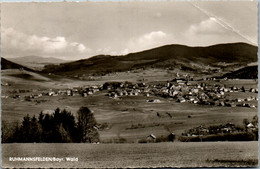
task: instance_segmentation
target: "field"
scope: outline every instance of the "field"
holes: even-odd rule
[[[54,167],[55,168],[122,168],[143,167],[147,168],[162,167],[250,167],[248,166],[254,167],[258,165],[258,142],[220,142],[186,143],[177,142],[175,143],[161,143],[139,144],[2,144],[2,167],[7,168],[20,167],[24,168],[28,167],[33,168],[43,167],[48,168]],[[9,161],[9,157],[50,157],[63,158],[63,161],[59,162],[29,162]],[[66,157],[74,157],[78,158],[78,161],[66,161]]]
[[[2,99],[2,118],[6,121],[21,121],[26,114],[30,114],[31,118],[35,114],[37,118],[40,111],[54,110],[58,107],[68,109],[75,115],[80,106],[88,106],[94,113],[97,122],[101,124],[106,123],[108,124],[108,129],[99,132],[101,140],[104,142],[113,142],[113,139],[124,138],[129,142],[136,142],[152,133],[158,136],[169,134],[168,128],[178,136],[187,129],[201,125],[221,124],[230,122],[241,125],[244,118],[250,119],[257,114],[257,110],[253,108],[234,107],[223,107],[202,105],[198,105],[187,103],[176,103],[175,101],[153,96],[149,97],[139,96],[126,96],[121,99],[112,99],[106,96],[104,92],[100,92],[88,97],[76,96],[57,96],[53,97],[45,96],[37,100],[46,100],[43,102],[39,103],[32,101],[20,101],[12,98]],[[162,103],[148,103],[146,99],[160,99]],[[138,128],[131,128],[132,125],[137,125],[140,124]],[[168,117],[167,113],[171,114],[172,117]],[[156,116],[159,112],[160,117]],[[192,118],[188,118],[189,115]]]
[[[35,95],[48,92],[52,90],[63,90],[74,87],[82,87],[94,85],[100,85],[108,81],[118,81],[116,80],[127,81],[127,77],[134,77],[130,80],[134,83],[144,79],[151,84],[164,83],[168,80],[173,79],[172,72],[149,71],[154,73],[144,72],[124,72],[113,74],[109,74],[90,81],[82,81],[55,77],[51,75],[48,77],[32,73],[25,73],[18,70],[8,70],[2,72],[2,120],[9,122],[22,121],[24,116],[28,114],[32,117],[34,114],[37,118],[41,111],[50,112],[57,108],[66,109],[70,111],[75,115],[78,110],[81,106],[86,106],[92,110],[98,124],[106,124],[106,128],[99,130],[100,140],[100,144],[76,144],[72,143],[68,144],[57,143],[51,144],[38,143],[18,144],[2,144],[2,167],[36,167],[74,168],[78,167],[97,168],[170,167],[252,167],[258,165],[258,143],[254,141],[246,142],[193,142],[186,143],[178,141],[178,138],[185,130],[202,125],[207,126],[224,124],[230,122],[237,125],[243,125],[243,119],[252,120],[253,116],[257,115],[257,108],[243,107],[235,107],[204,105],[186,103],[179,103],[175,100],[171,98],[165,98],[153,95],[147,96],[142,95],[132,96],[122,96],[118,98],[111,98],[107,96],[107,90],[100,91],[86,97],[80,95],[70,96],[64,95],[50,96],[44,95],[40,97],[26,100],[25,96]],[[235,86],[240,87],[244,86],[247,90],[246,92],[234,92],[226,93],[226,97],[230,99],[254,97],[257,97],[257,93],[250,93],[248,89],[257,87],[257,81],[253,80],[229,80],[225,81],[195,81],[192,83],[224,84],[228,87]],[[169,142],[138,144],[139,141],[145,139],[148,135],[153,134],[158,137],[167,136],[170,132],[174,132],[176,136],[176,141],[172,143]],[[63,162],[29,162],[9,161],[9,157],[50,157],[63,158]],[[18,93],[13,93],[13,90],[20,90],[29,90],[18,94],[19,98],[13,97]],[[66,157],[76,157],[79,161],[66,161]],[[248,101],[257,106],[257,100]],[[156,100],[157,98],[160,102],[148,102],[148,100]],[[123,141],[124,144],[112,144]]]
[[[121,98],[113,99],[106,96],[107,91],[102,91],[86,97],[83,97],[79,95],[73,96],[60,95],[56,96],[45,96],[27,101],[24,100],[24,96],[50,91],[50,89],[64,89],[74,86],[86,86],[103,84],[107,81],[115,81],[120,76],[120,80],[127,80],[127,77],[132,76],[137,78],[132,78],[133,82],[138,82],[138,79],[142,77],[139,73],[145,73],[145,77],[147,81],[154,82],[157,77],[163,77],[159,80],[163,81],[170,78],[171,73],[163,73],[159,71],[151,73],[145,72],[130,73],[124,72],[112,75],[102,76],[99,80],[89,81],[81,81],[66,79],[52,80],[36,74],[30,74],[33,80],[26,80],[21,78],[17,78],[17,73],[20,77],[21,72],[13,70],[3,71],[2,83],[7,83],[11,86],[2,86],[2,95],[13,95],[10,91],[17,89],[29,89],[31,92],[20,93],[21,98],[15,99],[11,97],[6,98],[2,98],[2,120],[10,122],[17,121],[21,122],[26,114],[37,117],[41,111],[52,111],[58,107],[69,110],[76,115],[77,110],[82,106],[87,106],[92,110],[98,123],[109,125],[106,129],[99,131],[101,142],[108,143],[112,143],[119,139],[124,139],[129,143],[136,143],[141,139],[145,139],[149,134],[153,134],[157,136],[167,136],[170,132],[174,132],[178,138],[185,130],[201,125],[217,125],[231,122],[241,126],[244,118],[251,120],[257,113],[257,109],[245,107],[224,107],[205,105],[201,105],[186,103],[178,103],[172,99],[168,99],[152,95],[148,97],[144,96],[122,96]],[[242,85],[247,89],[257,87],[257,82],[253,80],[231,80],[220,82],[209,81],[206,83],[224,83],[227,87],[234,86],[241,87]],[[244,93],[240,92],[235,92],[231,93],[227,93],[227,97],[232,99],[239,98],[246,98],[249,96],[257,97],[257,94],[248,92]],[[161,103],[150,103],[146,100],[159,99]],[[257,101],[250,101],[254,104],[257,105]]]

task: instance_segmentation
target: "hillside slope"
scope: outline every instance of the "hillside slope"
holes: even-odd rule
[[[23,64],[33,63],[38,64],[36,63],[41,64],[47,63],[46,64],[50,63],[49,64],[53,63],[54,64],[66,62],[65,60],[60,59],[51,57],[47,57],[33,56],[25,56],[23,57],[11,58],[7,59],[9,60],[16,63],[20,64],[24,63]]]
[[[1,70],[10,69],[23,69],[29,71],[34,71],[31,69],[16,63],[10,61],[2,57],[1,58]]]
[[[45,65],[54,64],[58,64],[68,62],[72,62],[70,61],[66,61],[61,59],[50,57],[31,56],[23,56],[25,57],[9,58],[7,59],[13,62],[21,65],[31,69],[37,70],[41,70],[43,69]]]
[[[245,67],[233,72],[229,73],[228,73],[222,76],[225,77],[235,79],[257,79],[258,77],[258,66],[247,66],[249,67]]]
[[[244,43],[234,43],[232,44],[223,44],[215,45],[207,47],[191,47],[180,45],[168,45],[140,52],[127,54],[129,55],[120,56],[100,55],[87,59],[61,64],[57,66],[53,65],[46,66],[43,72],[48,73],[53,73],[57,74],[70,76],[82,74],[98,74],[115,72],[120,71],[127,71],[133,69],[153,67],[162,68],[180,68],[185,67],[189,70],[193,70],[197,71],[198,67],[194,67],[193,65],[199,65],[199,68],[203,68],[204,66],[209,65],[215,67],[222,67],[224,66],[218,63],[237,64],[243,66],[249,63],[257,61],[257,47]]]

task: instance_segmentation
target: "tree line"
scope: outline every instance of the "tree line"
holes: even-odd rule
[[[18,122],[8,123],[4,121],[2,123],[2,143],[32,143],[34,142],[39,143],[43,142],[52,143],[95,143],[99,142],[99,135],[98,131],[96,127],[97,123],[93,114],[87,107],[81,107],[77,112],[76,118],[72,113],[67,110],[62,110],[58,108],[51,114],[41,112],[36,119],[36,116],[31,117],[27,114],[23,119],[22,123],[20,125]]]

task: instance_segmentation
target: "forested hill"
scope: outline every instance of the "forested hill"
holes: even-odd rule
[[[244,43],[232,43],[228,44],[222,44],[205,47],[192,47],[181,45],[168,45],[136,53],[132,53],[122,56],[99,55],[86,59],[55,65],[46,66],[43,72],[48,73],[53,73],[61,75],[65,75],[69,76],[81,74],[92,74],[107,73],[121,71],[127,71],[133,69],[152,67],[163,68],[174,68],[182,66],[186,67],[190,69],[195,69],[190,65],[194,64],[199,65],[203,67],[207,65],[217,66],[221,66],[220,62],[221,63],[234,64],[240,64],[241,66],[245,66],[249,63],[257,61],[257,47]]]

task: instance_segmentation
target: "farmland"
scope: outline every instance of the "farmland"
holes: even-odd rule
[[[73,81],[69,79],[61,79],[54,81],[38,75],[31,74],[33,80],[26,80],[12,76],[11,75],[20,73],[19,71],[11,70],[4,71],[2,84],[8,83],[9,85],[3,87],[3,95],[10,96],[6,98],[2,98],[2,119],[9,122],[17,121],[21,122],[24,116],[28,114],[32,117],[34,114],[36,118],[41,111],[47,112],[51,112],[58,107],[62,109],[66,109],[70,111],[75,115],[80,106],[87,106],[92,110],[98,123],[101,124],[106,124],[106,128],[99,131],[101,142],[108,143],[117,142],[118,139],[124,139],[129,143],[136,143],[141,139],[145,139],[149,134],[153,134],[159,137],[168,135],[170,132],[174,132],[177,137],[186,130],[201,125],[216,125],[228,123],[233,123],[237,125],[241,125],[244,118],[251,120],[257,113],[257,109],[246,107],[233,107],[192,104],[187,102],[183,103],[179,103],[175,100],[171,98],[165,98],[151,94],[150,96],[139,95],[133,96],[124,96],[117,98],[111,98],[107,96],[107,90],[100,91],[86,97],[79,95],[70,96],[66,95],[61,95],[53,96],[43,95],[40,97],[31,99],[26,101],[25,96],[37,95],[43,93],[47,93],[51,90],[62,90],[76,86],[90,86],[103,84],[107,81],[116,81],[117,76],[107,75],[98,80],[88,81]],[[257,84],[256,80],[230,80],[219,82],[218,81],[195,81],[192,83],[207,83],[210,85],[223,83],[227,87],[236,86],[240,88],[243,86],[247,89],[247,92],[230,92],[225,94],[227,98],[231,99],[253,97],[257,97],[256,93],[248,92],[249,88],[256,88]],[[148,73],[144,77],[149,84],[167,83],[162,80],[170,79],[171,73],[166,73],[162,75],[162,71],[157,71],[157,73]],[[136,73],[126,73],[119,73],[121,80],[126,80],[128,76],[136,76],[132,80],[133,83],[137,82],[142,76],[137,76]],[[29,90],[22,93],[12,94],[13,89]],[[155,81],[157,76],[165,78],[160,81]],[[257,100],[252,100],[251,103],[257,106]],[[149,102],[146,100],[159,100],[159,102]],[[20,98],[13,98],[11,97],[19,94]],[[40,78],[40,81],[34,80]]]
[[[126,144],[60,144],[62,143],[54,144],[2,144],[2,160],[4,168],[13,167],[28,167],[33,168],[43,167],[48,168],[52,167],[57,168],[103,168],[111,168],[143,167],[147,168],[152,167],[230,167],[240,167],[257,166],[258,156],[258,142],[209,142],[187,143],[177,142],[175,143]],[[9,161],[9,157],[49,157],[64,158],[63,162],[33,162]],[[75,157],[79,160],[72,162],[66,161],[66,157]]]
[[[2,148],[3,162],[3,167],[59,167],[63,168],[78,167],[100,168],[105,167],[196,167],[237,167],[256,166],[258,162],[257,152],[258,148],[257,142],[253,141],[241,142],[181,142],[181,137],[193,137],[200,138],[208,135],[203,135],[199,132],[193,132],[196,129],[207,130],[209,126],[225,126],[219,132],[230,131],[236,133],[235,127],[228,128],[227,126],[237,126],[247,132],[247,125],[243,125],[243,120],[247,118],[249,123],[257,115],[258,101],[258,83],[256,79],[230,79],[221,75],[237,70],[256,59],[245,58],[249,60],[240,64],[236,62],[221,64],[226,61],[225,59],[215,65],[210,64],[213,58],[186,63],[186,59],[167,63],[168,55],[164,53],[165,59],[157,61],[153,58],[138,59],[139,55],[146,58],[146,54],[139,53],[134,57],[127,57],[117,62],[118,68],[105,60],[110,56],[96,56],[89,60],[84,60],[63,64],[57,67],[54,65],[44,70],[47,72],[32,71],[21,66],[12,64],[1,72],[2,76],[1,84],[2,90],[2,121],[9,123],[17,122],[21,123],[26,115],[38,118],[40,111],[44,114],[51,114],[57,108],[69,110],[76,118],[78,109],[83,106],[87,107],[92,111],[97,123],[95,127],[99,134],[99,140],[98,144],[55,143],[51,144],[39,143],[4,143]],[[72,157],[78,157],[78,162],[19,162],[9,161],[9,157],[28,157],[28,153],[32,157],[55,157],[59,158]],[[107,65],[109,69],[101,69],[93,63]],[[172,134],[174,135],[174,143],[169,140],[162,140]],[[250,123],[250,130],[256,131],[257,126]],[[147,141],[151,136],[156,138],[152,141],[161,143],[151,143]],[[120,57],[113,57],[114,61]],[[192,128],[192,132],[186,132]],[[238,57],[238,62],[242,58]]]

